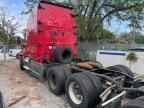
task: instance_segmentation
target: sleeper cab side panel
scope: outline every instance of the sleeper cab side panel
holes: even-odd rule
[[[55,5],[53,5],[45,3],[40,3],[41,9],[38,9],[38,22],[41,24],[38,24],[38,32],[39,30],[37,37],[37,41],[41,46],[40,45],[38,49],[37,55],[39,58],[43,58],[43,59],[48,56],[49,61],[50,60],[52,59],[52,46],[55,42],[57,46],[66,46],[72,49],[73,55],[77,54],[76,53],[76,48],[75,48],[76,43],[75,26],[75,22],[74,17],[70,14],[72,13],[72,9],[70,9],[62,7]],[[47,56],[45,56],[46,54]]]

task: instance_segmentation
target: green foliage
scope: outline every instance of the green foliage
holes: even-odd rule
[[[76,19],[77,21],[77,27],[78,40],[88,40],[92,41],[97,39],[99,38],[103,39],[106,38],[112,38],[113,36],[113,34],[106,30],[103,30],[103,24],[106,23],[110,23],[114,18],[118,20],[119,22],[126,21],[130,23],[126,26],[133,28],[142,29],[144,22],[143,24],[144,14],[144,1],[142,0],[64,0],[64,4],[68,4],[74,8],[76,14],[77,12],[78,16]],[[31,10],[33,6],[33,4],[37,3],[40,0],[27,0],[25,3],[25,4],[28,8],[28,10]],[[46,1],[60,3],[57,1],[62,1],[60,0],[48,0]],[[102,30],[105,34],[105,35],[102,36],[101,32]],[[106,34],[106,33],[110,34],[106,36]]]
[[[133,62],[133,63],[137,61],[137,59],[138,59],[136,54],[132,52],[128,54],[127,59],[128,61]]]
[[[7,42],[7,38],[6,34],[1,31],[0,34],[0,43],[2,44],[6,44]],[[13,37],[10,37],[8,45],[16,46],[17,42],[16,41],[16,37],[12,36]]]
[[[6,43],[7,39],[6,34],[4,32],[0,31],[0,41],[2,44]]]
[[[95,32],[93,37],[89,37],[89,32],[87,31],[87,27],[88,17],[86,17],[84,22],[83,23],[83,24],[80,23],[81,18],[79,18],[83,16],[78,16],[77,18],[76,16],[77,28],[77,37],[78,41],[84,41],[88,40],[92,41],[96,41],[97,39],[104,40],[108,39],[108,40],[112,39],[116,39],[114,38],[116,37],[114,33],[106,29],[103,29],[103,25],[99,26],[99,27],[96,32]],[[85,27],[80,26],[83,25]]]
[[[10,40],[14,35],[14,34],[21,25],[17,22],[15,17],[11,16],[9,16],[8,12],[6,7],[2,7],[1,5],[0,10],[0,40],[1,44],[3,44],[8,45]]]
[[[129,33],[125,32],[123,32],[120,34],[120,38],[128,39],[129,37]]]
[[[16,37],[10,37],[9,44],[9,45],[14,46],[18,45],[17,44]]]
[[[99,39],[114,39],[115,38],[115,34],[114,33],[110,31],[105,29],[102,29],[100,30]]]
[[[140,32],[136,31],[138,32],[134,31],[131,31],[133,32],[124,32],[120,34],[120,38],[126,40],[124,41],[128,41],[130,43],[132,41],[133,41],[138,44],[144,44],[144,35]]]
[[[144,1],[140,0],[134,1],[136,0],[69,0],[71,1],[71,5],[75,7],[75,11],[82,17],[79,17],[79,22],[81,27],[79,28],[87,29],[87,35],[89,36],[88,40],[93,40],[94,37],[97,37],[97,35],[96,35],[99,30],[98,29],[102,27],[104,22],[110,23],[113,18],[117,19],[119,22],[126,21],[131,22],[127,25],[130,27],[134,27],[138,29],[141,29],[143,23],[142,22],[144,18],[144,13],[143,8],[144,10],[143,4],[144,6]],[[79,33],[81,33],[82,29],[80,29]],[[87,26],[84,26],[85,25]]]
[[[144,36],[140,35],[142,36],[138,36],[135,38],[135,42],[138,44],[144,44]]]

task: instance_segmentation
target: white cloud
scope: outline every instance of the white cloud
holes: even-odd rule
[[[21,25],[18,29],[16,33],[16,36],[19,36],[23,38],[23,33],[22,33],[24,29],[26,29],[28,17],[30,15],[22,15],[24,16],[20,16],[22,17],[15,20]]]

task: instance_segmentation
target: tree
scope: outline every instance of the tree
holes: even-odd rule
[[[141,32],[137,31],[132,31],[130,32],[125,32],[121,33],[119,37],[124,40],[128,42],[130,44],[133,42],[139,44],[144,44],[144,36]]]
[[[108,39],[111,40],[116,38],[114,37],[116,37],[114,33],[106,29],[101,29],[99,35],[99,39]]]
[[[10,17],[8,14],[8,9],[4,7],[0,7],[0,37],[1,43],[2,41],[4,45],[9,45],[10,42],[13,41],[12,36],[14,36],[14,34],[20,26],[20,24],[16,21],[15,17]],[[6,46],[4,46],[4,62],[6,59]]]
[[[144,35],[140,35],[136,37],[135,38],[135,42],[138,44],[144,44]]]
[[[84,30],[84,33],[86,33],[86,37],[89,40],[94,40],[92,39],[98,35],[95,34],[97,34],[99,27],[103,26],[104,22],[110,23],[113,18],[114,20],[114,18],[121,22],[122,21],[126,21],[131,22],[127,25],[130,27],[133,27],[141,29],[143,25],[142,24],[144,17],[144,9],[143,4],[144,6],[144,1],[142,0],[64,0],[64,3],[70,5],[68,6],[72,6],[77,14],[78,14],[77,21],[78,27],[79,25],[78,34],[81,38]],[[30,6],[34,5],[32,4],[37,2],[40,0],[27,0],[25,4],[26,4],[27,7],[31,9]],[[58,4],[58,0],[48,0],[48,1],[53,2],[57,2]],[[62,0],[59,0],[60,1]]]
[[[20,24],[16,21],[15,17],[12,17],[8,16],[8,9],[4,7],[0,7],[0,35],[1,39],[0,40],[4,43],[2,44],[8,45],[11,37],[14,36],[15,33],[20,26]]]
[[[4,41],[5,43],[6,38],[6,34],[4,32],[0,31],[0,41],[2,45],[3,43]]]
[[[11,37],[10,36],[9,45],[12,45],[10,46],[15,47],[17,44],[16,38],[18,37],[13,37],[15,36]]]

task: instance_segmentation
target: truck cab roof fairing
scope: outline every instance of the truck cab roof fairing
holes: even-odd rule
[[[62,5],[64,4],[58,3],[60,4],[56,3],[49,2],[45,0],[42,0],[38,3],[40,4],[41,3],[45,3],[53,5],[55,5],[66,8],[71,9],[73,9],[73,7]]]

